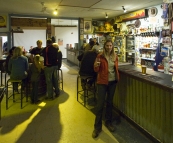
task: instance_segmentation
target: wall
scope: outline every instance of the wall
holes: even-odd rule
[[[140,19],[141,23],[141,26],[139,27],[145,27],[151,25],[151,24],[156,27],[159,26],[163,26],[163,19],[161,17],[163,12],[163,8],[162,10],[161,5],[157,5],[152,7],[156,7],[158,12],[156,13],[158,14],[154,17],[148,17],[145,19]],[[127,26],[129,24],[135,23],[136,20],[132,20],[134,21],[130,21],[126,22]],[[148,7],[149,10],[151,7]]]
[[[14,33],[14,46],[24,46],[24,47],[27,52],[30,48],[32,46],[36,47],[37,46],[36,43],[37,40],[42,40],[43,44],[42,44],[44,48],[46,45],[46,30],[44,29],[23,29],[24,33]]]
[[[55,27],[55,31],[56,41],[58,44],[58,39],[62,39],[63,41],[63,45],[59,45],[59,47],[63,55],[63,58],[67,58],[66,48],[66,44],[72,44],[72,47],[74,47],[74,43],[78,43],[78,27]]]

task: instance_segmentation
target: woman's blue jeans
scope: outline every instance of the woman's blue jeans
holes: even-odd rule
[[[116,85],[117,81],[111,81],[107,84],[109,85],[101,84],[97,84],[97,98],[96,115],[94,127],[97,130],[101,130],[102,128],[102,116],[105,102],[106,102],[106,106],[105,119],[105,123],[111,123],[112,121],[112,113],[113,103],[113,99],[116,87]]]

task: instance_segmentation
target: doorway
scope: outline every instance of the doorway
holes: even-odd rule
[[[7,34],[3,33],[5,34],[0,33],[0,58],[5,58],[6,53],[7,55],[8,47],[8,38]]]

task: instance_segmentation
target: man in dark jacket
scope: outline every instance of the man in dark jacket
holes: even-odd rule
[[[94,68],[94,62],[96,58],[99,51],[99,47],[96,45],[94,46],[93,46],[92,50],[87,50],[89,51],[84,52],[81,62],[81,64],[79,72],[80,76],[89,76],[93,77],[93,79],[88,81],[86,82],[90,85],[90,87],[95,80],[96,78],[96,71],[95,73],[93,66]],[[81,84],[85,83],[86,81],[81,81]]]
[[[52,45],[52,41],[53,40],[49,39],[47,41],[47,46],[42,50],[42,54],[44,58],[44,66],[45,66],[44,70],[46,79],[47,89],[47,99],[51,99],[55,98],[53,96],[53,85],[55,89],[55,95],[56,93],[55,97],[57,97],[59,94],[58,82],[57,69],[57,64],[58,56],[57,58],[58,53],[57,49]]]

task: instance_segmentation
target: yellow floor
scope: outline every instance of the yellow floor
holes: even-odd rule
[[[12,100],[9,103],[9,108],[10,109],[6,110],[5,96],[1,104],[2,114],[2,118],[0,122],[1,127],[0,130],[0,143],[96,143],[94,142],[101,143],[124,143],[129,142],[122,138],[126,138],[117,133],[113,134],[109,132],[105,126],[103,126],[103,130],[98,138],[93,139],[91,135],[92,134],[95,115],[89,110],[88,110],[83,106],[77,102],[76,97],[76,80],[78,71],[76,69],[65,64],[63,64],[62,68],[64,76],[64,91],[61,91],[61,95],[57,98],[52,101],[47,101],[42,98],[42,102],[38,105],[34,105],[29,103],[24,102],[24,108],[20,110],[20,103],[13,103]],[[116,132],[121,131],[122,127],[118,127]],[[144,138],[144,139],[144,143],[149,141]],[[136,138],[134,137],[130,137],[131,139]],[[129,143],[134,143],[130,141]],[[134,141],[137,143],[138,141]],[[138,142],[141,143],[142,141]]]

